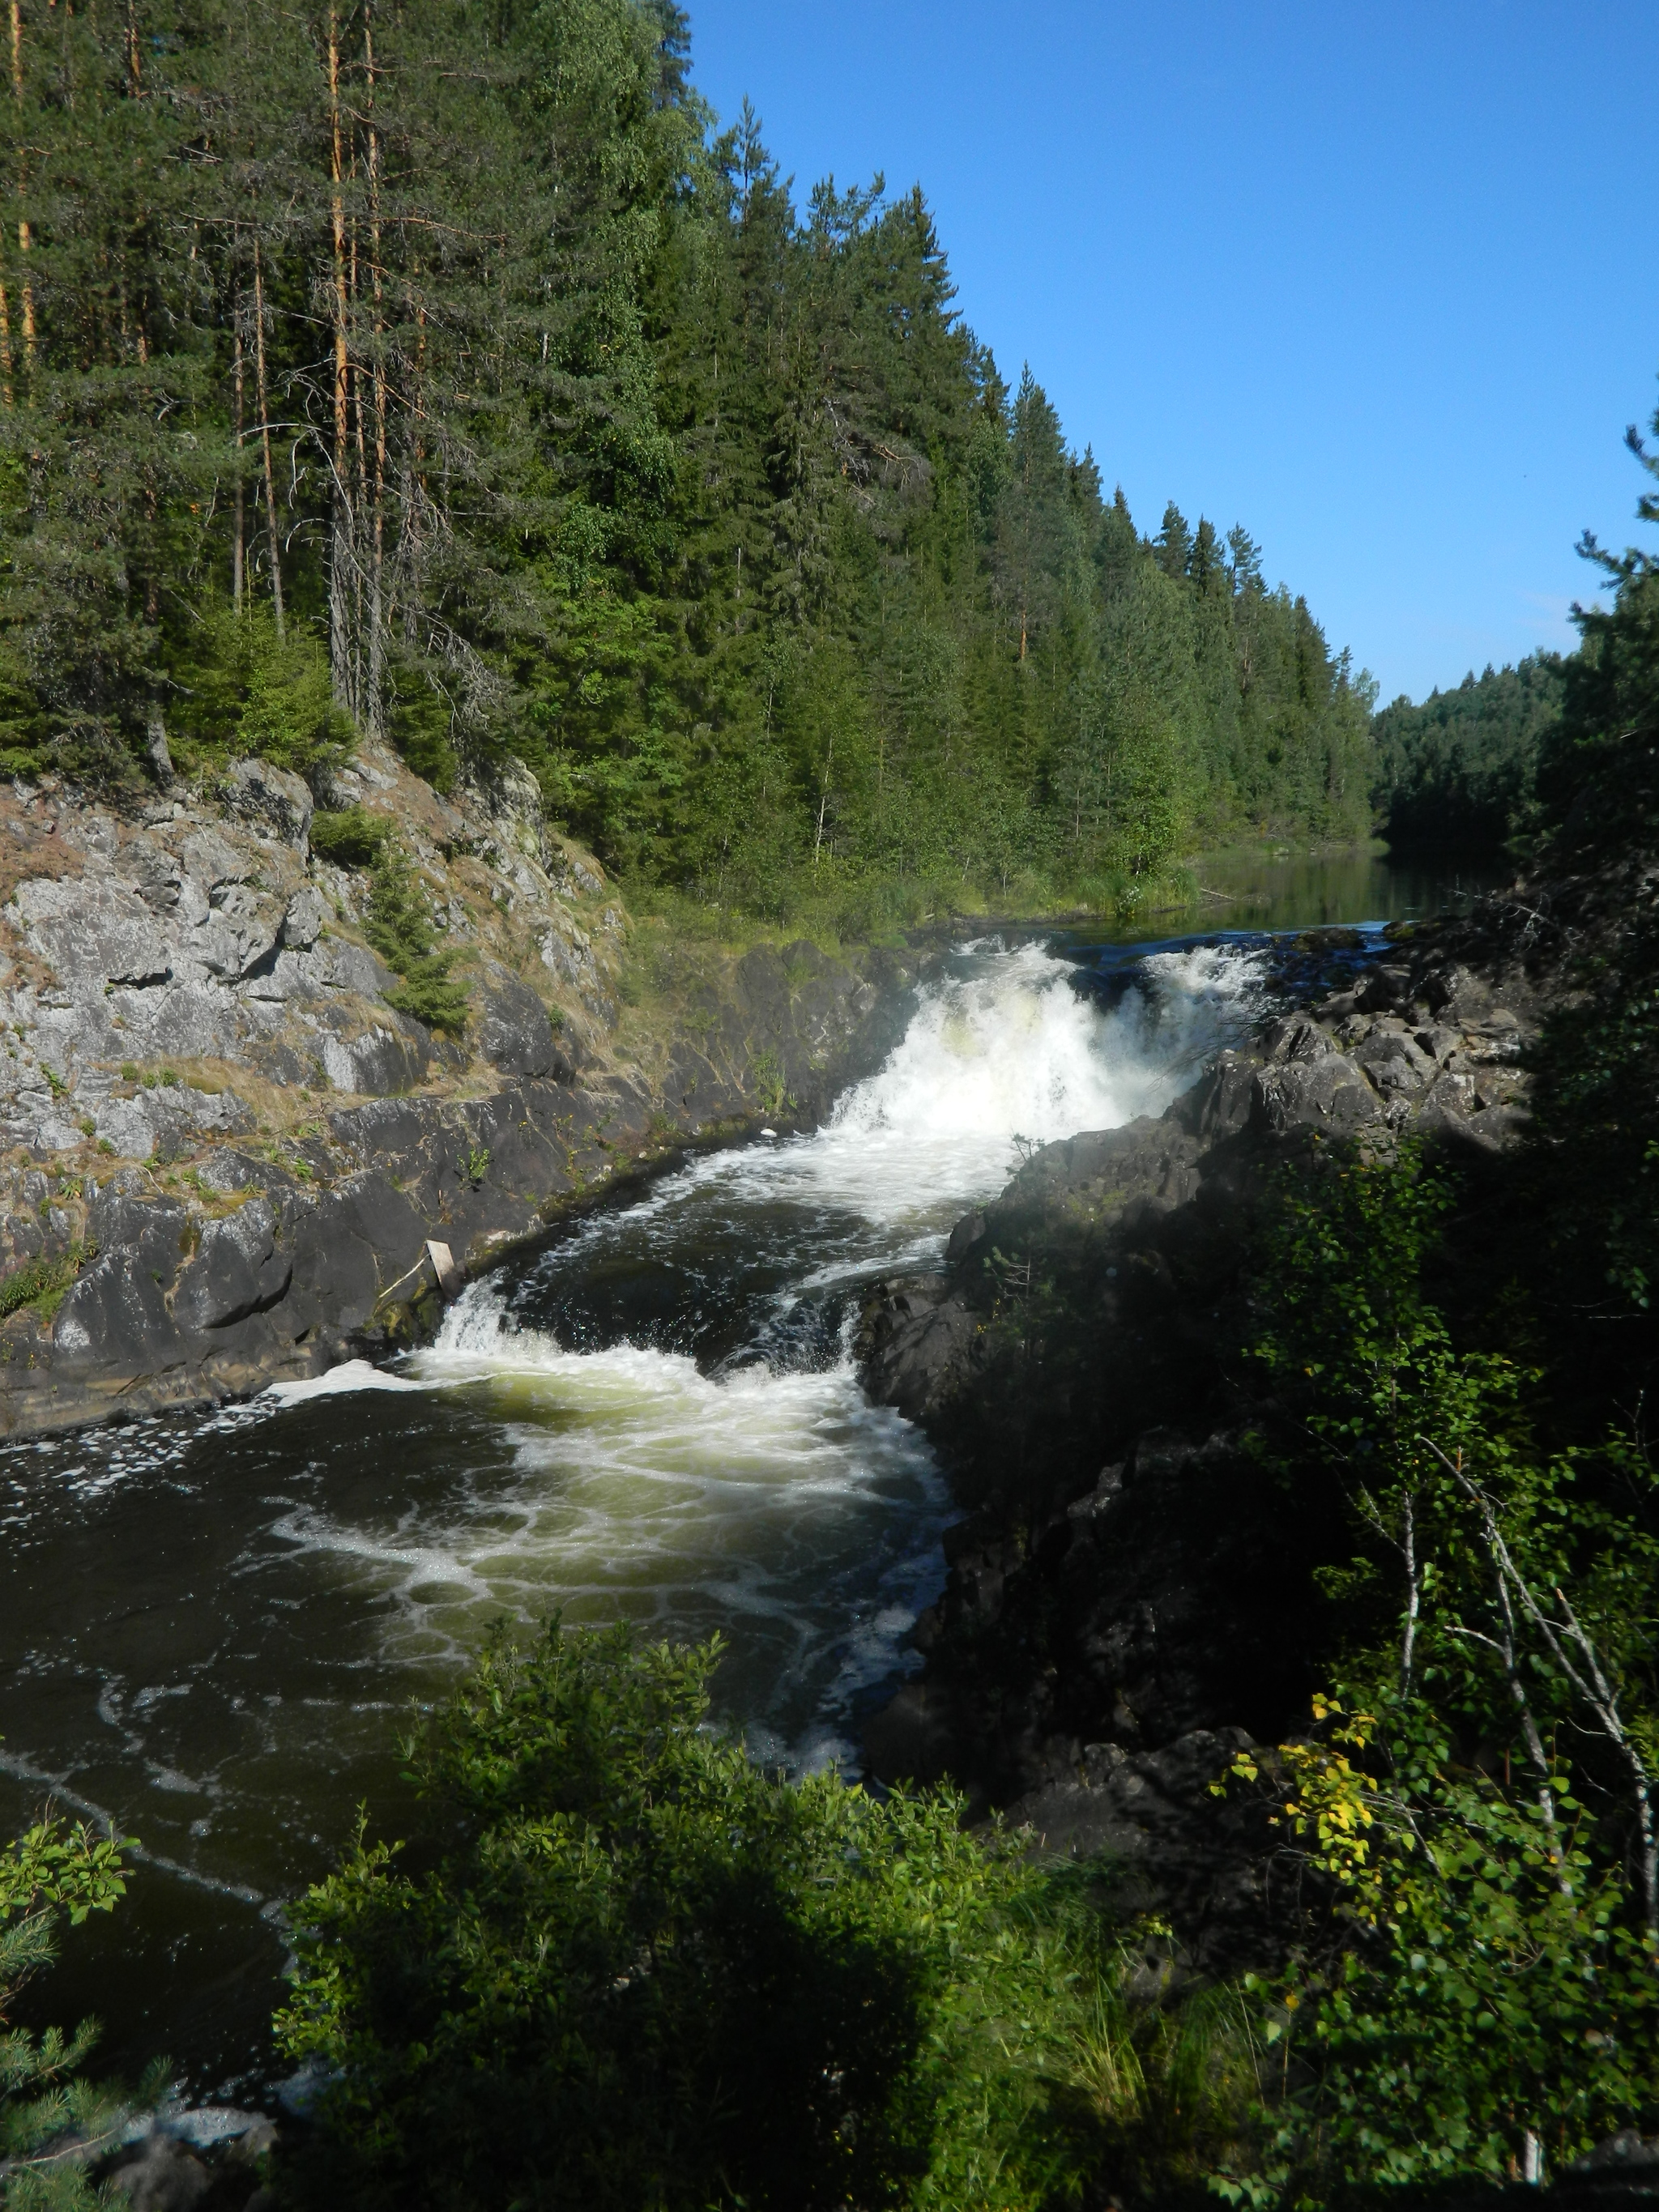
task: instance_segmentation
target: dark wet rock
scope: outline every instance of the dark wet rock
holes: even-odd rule
[[[194,2212],[213,2187],[214,2177],[207,2164],[185,2145],[159,2131],[145,2140],[137,2156],[115,2166],[107,2178],[109,2188],[135,2212]]]
[[[947,1241],[945,1258],[948,1266],[955,1266],[968,1256],[983,1240],[987,1233],[986,1218],[982,1212],[975,1212],[963,1218],[955,1224]]]
[[[185,1356],[185,1345],[154,1275],[134,1248],[117,1249],[102,1254],[67,1291],[58,1310],[52,1336],[54,1365],[61,1370],[96,1369],[119,1381],[182,1364]]]
[[[175,1281],[190,1237],[190,1215],[185,1205],[145,1188],[145,1179],[129,1170],[115,1182],[100,1191],[87,1211],[87,1231],[102,1253],[125,1247],[165,1293]]]
[[[275,1215],[264,1199],[250,1199],[230,1215],[208,1221],[202,1229],[199,1249],[182,1273],[173,1304],[174,1315],[183,1327],[200,1334],[219,1330],[270,1308],[285,1295],[293,1274],[292,1258],[276,1249]]]
[[[318,1331],[343,1342],[371,1325],[382,1286],[394,1281],[415,1264],[429,1231],[405,1196],[378,1173],[368,1172],[349,1177],[334,1190],[313,1197],[301,1191],[287,1194],[283,1209],[284,1239],[291,1256],[293,1282],[277,1322],[295,1341]]]
[[[950,1283],[945,1276],[917,1276],[884,1283],[862,1316],[861,1343],[872,1394],[913,1420],[921,1420],[939,1410],[959,1385],[981,1323],[972,1310],[950,1298]]]
[[[919,1680],[905,1684],[884,1708],[866,1723],[864,1733],[864,1753],[870,1771],[885,1784],[933,1784],[960,1768],[960,1735],[963,1719],[947,1685]]]
[[[574,1061],[556,1035],[545,1005],[524,982],[495,963],[489,963],[476,991],[477,1048],[483,1057],[501,1073],[524,1077],[550,1077],[568,1082],[576,1072]]]
[[[1260,1802],[1217,1788],[1239,1755],[1256,1747],[1248,1730],[1233,1727],[1194,1729],[1152,1751],[1131,1751],[1116,1743],[1085,1743],[1066,1767],[1039,1782],[1006,1808],[1008,1825],[1030,1828],[1039,1849],[1050,1855],[1076,1858],[1104,1856],[1113,1866],[1120,1907],[1163,1911],[1177,1920],[1190,1964],[1200,1971],[1224,1974],[1256,1954],[1274,1916],[1269,1885],[1273,1837]]]

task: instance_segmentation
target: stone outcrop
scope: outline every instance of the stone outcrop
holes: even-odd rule
[[[469,990],[465,1036],[438,1036],[387,1001],[397,979],[364,937],[372,879],[313,853],[313,794],[300,779],[261,761],[236,762],[211,789],[175,787],[131,817],[56,783],[0,788],[0,1434],[220,1398],[390,1346],[431,1318],[436,1288],[424,1249],[434,1238],[473,1268],[685,1145],[811,1117],[901,1033],[915,964],[877,952],[856,967],[807,943],[689,956],[646,942],[636,962],[663,977],[646,1004],[624,1003],[630,921],[597,861],[549,828],[533,776],[509,761],[489,786],[442,797],[385,749],[368,744],[332,777],[326,804],[381,819],[399,839],[436,935]]]
[[[1338,932],[1294,947],[1276,1012],[1243,1048],[1221,1053],[1165,1114],[1038,1149],[993,1204],[957,1223],[941,1270],[880,1284],[866,1303],[857,1345],[870,1395],[923,1423],[942,1447],[967,1516],[947,1534],[948,1587],[916,1632],[926,1667],[867,1727],[866,1754],[882,1778],[954,1777],[1064,1850],[1109,1850],[1219,1962],[1247,1956],[1267,1905],[1263,1838],[1243,1833],[1207,1789],[1239,1742],[1279,1741],[1304,1714],[1310,1688],[1285,1623],[1304,1602],[1271,1478],[1238,1441],[1252,1407],[1243,1352],[1251,1333],[1242,1267],[1254,1217],[1281,1162],[1334,1140],[1384,1155],[1407,1135],[1456,1148],[1478,1176],[1498,1164],[1526,1115],[1522,1048],[1555,982],[1536,961],[1509,957],[1497,926],[1486,942],[1431,929],[1402,937],[1371,962]]]

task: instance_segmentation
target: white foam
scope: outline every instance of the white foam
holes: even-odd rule
[[[1228,949],[1156,955],[1113,1009],[1073,988],[1073,969],[1036,946],[1011,952],[980,948],[971,969],[926,990],[906,1035],[878,1073],[848,1090],[823,1128],[693,1161],[629,1209],[592,1216],[505,1296],[496,1280],[477,1282],[449,1309],[437,1340],[392,1375],[358,1359],[311,1382],[276,1385],[265,1401],[289,1407],[326,1394],[367,1390],[465,1392],[510,1446],[510,1461],[430,1518],[388,1498],[386,1517],[347,1522],[318,1504],[287,1514],[275,1533],[392,1597],[404,1653],[464,1652],[502,1608],[532,1620],[557,1604],[571,1620],[628,1618],[679,1634],[729,1626],[758,1747],[807,1765],[848,1755],[857,1698],[907,1663],[902,1640],[943,1577],[938,1540],[951,1507],[925,1436],[861,1395],[848,1353],[805,1369],[763,1334],[713,1374],[682,1351],[637,1341],[580,1350],[524,1319],[607,1269],[683,1268],[696,1252],[769,1255],[780,1310],[844,1281],[931,1258],[958,1215],[1000,1190],[1017,1160],[1015,1137],[1042,1142],[1160,1110],[1237,1024],[1259,980],[1256,963]],[[716,1262],[700,1294],[719,1301],[729,1259]]]
[[[1073,967],[1036,945],[981,956],[976,972],[931,985],[903,1037],[879,1071],[845,1092],[824,1126],[810,1134],[707,1158],[658,1187],[642,1210],[673,1209],[691,1191],[716,1186],[738,1202],[828,1204],[862,1217],[888,1249],[860,1251],[853,1273],[921,1257],[963,1212],[995,1194],[1017,1164],[1015,1137],[1045,1142],[1161,1112],[1197,1074],[1205,1058],[1242,1029],[1264,976],[1261,956],[1227,945],[1152,955],[1142,964],[1143,981],[1109,1011],[1073,988]]]
[[[425,1387],[422,1383],[391,1373],[361,1358],[349,1360],[316,1377],[270,1384],[259,1396],[288,1407],[319,1397],[372,1390],[400,1392],[418,1391]]]

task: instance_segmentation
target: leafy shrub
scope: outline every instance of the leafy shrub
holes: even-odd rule
[[[93,1912],[108,1912],[125,1893],[124,1852],[131,1839],[98,1837],[87,1826],[45,1819],[0,1851],[0,2194],[9,2212],[86,2212],[104,2198],[86,2180],[84,2167],[112,2147],[134,2104],[86,2081],[80,2072],[98,2037],[97,2022],[85,2020],[70,2035],[53,2027],[37,2034],[10,2024],[10,2014],[22,1988],[54,1957],[59,1925],[81,1923]],[[138,2095],[143,2104],[160,2101],[169,2070],[164,2059],[149,2069]]]
[[[185,766],[194,767],[224,758],[257,755],[301,775],[311,775],[344,757],[353,735],[350,722],[334,702],[326,655],[316,637],[305,626],[290,624],[285,636],[278,637],[270,608],[257,601],[239,611],[222,605],[204,617],[188,688],[177,690],[170,713],[175,750]]]
[[[1013,1838],[964,1835],[959,1800],[947,1792],[877,1802],[826,1772],[790,1786],[707,1730],[707,1680],[718,1649],[639,1648],[625,1628],[561,1635],[556,1624],[532,1650],[495,1642],[473,1676],[406,1750],[428,1817],[410,1849],[358,1839],[339,1871],[302,1903],[295,1996],[277,2026],[287,2054],[335,2070],[314,2151],[292,2179],[303,2202],[581,2208],[581,2212],[904,2205],[1035,2207],[1067,2172],[1057,2100],[1079,1960],[1060,1923],[1038,1913],[1042,1886]]]
[[[358,805],[343,810],[316,811],[309,829],[312,850],[319,859],[343,867],[369,866],[378,859],[392,833],[392,823],[384,816],[373,813]]]
[[[455,952],[434,951],[434,933],[418,882],[398,845],[389,841],[383,844],[375,864],[365,933],[371,945],[404,980],[385,994],[390,1006],[435,1030],[459,1035],[465,1026],[468,1000],[467,988],[450,978]]]
[[[0,1282],[0,1320],[27,1306],[35,1305],[44,1319],[50,1320],[67,1288],[76,1279],[82,1267],[97,1256],[97,1244],[89,1242],[71,1243],[63,1254],[55,1258],[30,1259]]]
[[[1335,1909],[1275,1982],[1264,2033],[1296,2044],[1304,2085],[1269,2117],[1286,2185],[1426,2185],[1565,2163],[1620,2127],[1650,2125],[1659,2112],[1659,1850],[1646,1848],[1659,1814],[1651,1625],[1659,1594],[1659,1481],[1638,1436],[1559,1455],[1540,1449],[1528,1413],[1538,1377],[1491,1350],[1464,1351],[1425,1287],[1458,1194],[1448,1174],[1407,1145],[1394,1165],[1337,1154],[1303,1188],[1289,1183],[1256,1292],[1268,1326],[1256,1349],[1272,1371],[1275,1401],[1257,1443],[1284,1483],[1285,1523],[1335,1531],[1314,1578],[1337,1622],[1335,1688],[1316,1701],[1310,1737],[1235,1767],[1276,1803],[1285,1857],[1308,1870]]]
[[[1483,1773],[1459,1752],[1430,1700],[1383,1690],[1368,1713],[1317,1700],[1311,1741],[1282,1747],[1281,1820],[1288,1851],[1333,1882],[1346,1941],[1336,1963],[1296,1960],[1275,1985],[1261,1984],[1267,2040],[1293,2042],[1308,2084],[1267,2117],[1278,2148],[1277,2182],[1317,2173],[1324,2184],[1426,2185],[1476,2173],[1496,2182],[1547,2156],[1562,2165],[1619,2130],[1651,2118],[1659,2037],[1659,1977],[1631,1910],[1623,1870],[1595,1861],[1592,1825],[1557,1768],[1547,1805]],[[1237,1771],[1256,1779],[1256,1760],[1244,1756]]]

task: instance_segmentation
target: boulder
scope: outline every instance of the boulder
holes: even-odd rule
[[[410,1036],[379,1026],[349,1042],[331,1036],[324,1040],[321,1055],[324,1075],[334,1090],[362,1096],[389,1096],[414,1089],[424,1073],[430,1054]]]
[[[940,1274],[898,1279],[882,1284],[864,1316],[860,1340],[866,1351],[865,1384],[875,1401],[895,1407],[908,1419],[921,1421],[940,1409],[962,1376],[980,1327],[975,1314],[951,1297],[949,1279]]]
[[[1423,1091],[1436,1073],[1435,1061],[1425,1054],[1412,1037],[1396,1030],[1377,1030],[1354,1047],[1352,1056],[1356,1064],[1366,1071],[1376,1090],[1385,1097],[1413,1097]]]
[[[108,2179],[109,2188],[130,2204],[132,2212],[191,2212],[207,2197],[213,2185],[213,2175],[206,2164],[185,2146],[165,2133],[158,2132],[146,2139],[136,2158],[117,2167]]]
[[[228,811],[250,822],[254,827],[304,851],[315,805],[310,791],[300,777],[258,758],[234,762],[227,774],[222,795]]]
[[[307,884],[290,900],[280,928],[280,942],[288,950],[303,951],[315,944],[320,933],[325,915],[321,894],[315,885]]]
[[[1253,1118],[1277,1136],[1304,1127],[1346,1134],[1382,1119],[1382,1103],[1360,1068],[1347,1056],[1334,1051],[1313,1060],[1271,1066],[1258,1072],[1254,1079]]]

